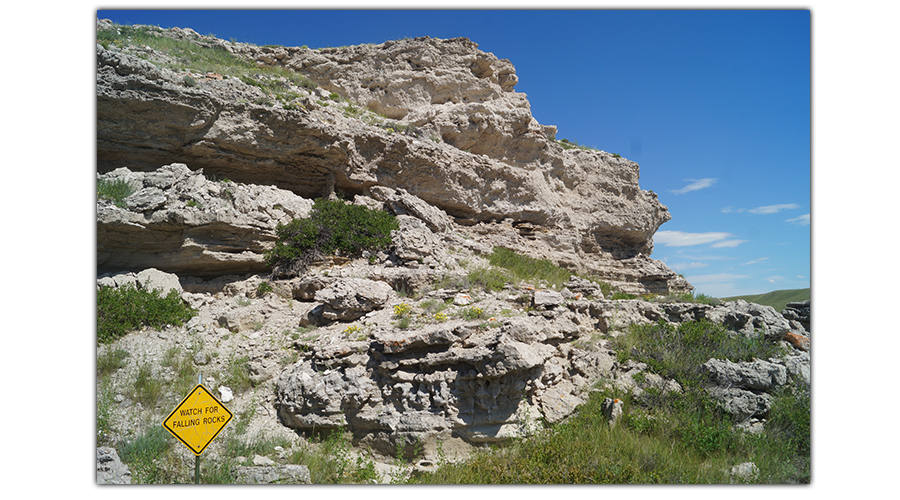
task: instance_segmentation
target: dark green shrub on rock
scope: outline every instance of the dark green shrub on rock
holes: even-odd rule
[[[373,252],[389,247],[392,242],[391,231],[399,228],[399,224],[394,216],[385,212],[343,202],[320,199],[314,203],[309,219],[295,219],[287,224],[279,224],[276,229],[277,238],[275,246],[266,255],[266,263],[273,268],[273,276],[289,276],[302,273],[311,263],[325,255],[338,255],[348,257],[359,257],[366,251]]]
[[[180,325],[195,315],[196,311],[187,305],[176,290],[172,290],[164,297],[159,289],[146,290],[140,289],[130,284],[118,288],[103,286],[97,290],[97,343],[110,343],[122,337],[131,331],[145,326],[160,328],[166,325]]]

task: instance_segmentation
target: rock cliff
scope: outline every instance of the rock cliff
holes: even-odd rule
[[[244,75],[197,74],[167,68],[168,56],[148,47],[97,46],[97,171],[106,174],[120,168],[151,173],[166,164],[179,163],[214,178],[286,190],[307,199],[336,194],[343,196],[368,195],[381,186],[405,191],[452,216],[456,225],[471,227],[530,256],[549,259],[571,269],[595,274],[632,293],[660,293],[690,290],[692,286],[661,263],[650,259],[653,233],[671,217],[654,193],[640,189],[638,164],[603,151],[566,149],[554,140],[555,128],[539,124],[532,116],[526,96],[514,90],[517,79],[512,63],[481,51],[468,39],[439,40],[426,37],[336,49],[315,50],[298,47],[259,47],[200,36],[187,28],[157,31],[156,36],[187,40],[226,52],[257,67],[282,71]],[[153,263],[161,269],[207,276],[219,272],[242,273],[255,268],[246,262],[261,252],[273,233],[263,230],[266,236],[241,250],[241,258],[199,238],[184,243],[209,257],[189,263],[167,250],[170,264]],[[99,217],[100,268],[140,268],[147,263],[131,262],[113,250],[115,242],[130,239],[136,227]],[[229,221],[208,222],[203,225],[240,233]],[[131,206],[149,217],[159,206]],[[165,239],[175,245],[171,230]]]

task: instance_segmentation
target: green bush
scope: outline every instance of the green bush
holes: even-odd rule
[[[123,179],[116,179],[112,180],[97,180],[97,195],[99,199],[105,199],[113,201],[118,206],[123,206],[123,200],[135,192],[135,188]]]
[[[132,284],[127,284],[119,288],[103,286],[97,290],[97,343],[110,343],[122,337],[131,331],[145,326],[160,328],[166,325],[180,325],[195,315],[196,311],[189,307],[182,299],[176,290],[171,290],[168,295],[163,297],[159,289],[145,290],[139,289]]]
[[[382,211],[372,210],[362,206],[347,204],[342,201],[334,201],[319,199],[314,203],[309,219],[296,219],[285,225],[280,223],[276,229],[277,238],[274,248],[265,254],[267,264],[273,268],[273,276],[288,276],[304,272],[312,262],[325,255],[339,255],[349,257],[359,257],[365,252],[374,252],[388,247],[392,242],[391,231],[399,228],[399,224],[394,216]]]

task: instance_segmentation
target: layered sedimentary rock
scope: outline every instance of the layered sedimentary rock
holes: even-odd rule
[[[163,68],[161,54],[97,46],[97,168],[104,173],[124,166],[134,171],[151,171],[176,161],[217,178],[226,177],[240,183],[275,186],[304,197],[369,195],[383,187],[403,190],[454,217],[457,223],[472,225],[505,222],[519,232],[518,250],[531,256],[549,258],[573,269],[603,275],[627,292],[660,292],[691,289],[689,284],[659,262],[650,260],[653,233],[671,217],[654,193],[640,190],[638,164],[602,151],[567,150],[553,140],[555,127],[543,126],[532,117],[526,95],[513,91],[517,80],[513,64],[477,49],[477,45],[466,39],[445,40],[424,38],[336,49],[274,48],[231,43],[173,28],[159,35],[187,38],[269,65],[300,72],[320,86],[311,91],[285,79],[277,82],[298,96],[290,105],[235,77],[200,78],[186,85],[185,74]]]

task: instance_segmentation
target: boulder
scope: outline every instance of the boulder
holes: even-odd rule
[[[314,297],[316,301],[323,303],[324,309],[321,314],[326,320],[333,321],[337,320],[344,321],[351,321],[359,318],[371,311],[383,307],[394,293],[387,283],[365,279],[341,278],[336,280],[326,287],[316,292]]]
[[[744,388],[750,390],[771,392],[776,388],[787,383],[788,369],[783,365],[761,360],[755,360],[751,362],[741,362],[737,363],[727,360],[710,359],[699,368],[709,376],[711,381],[720,386]]]
[[[232,471],[235,477],[235,484],[311,484],[310,473],[308,467],[304,465],[288,465],[241,466],[235,467]]]
[[[159,289],[162,296],[168,295],[171,290],[175,290],[180,295],[183,291],[178,276],[170,273],[166,273],[154,268],[150,268],[137,273],[136,279],[142,289],[148,290]]]
[[[97,484],[131,484],[131,473],[127,466],[121,461],[115,449],[110,447],[97,447]]]
[[[623,410],[624,402],[619,399],[605,398],[601,406],[602,411],[610,426],[614,426],[623,414]]]
[[[810,339],[803,335],[797,333],[791,332],[787,332],[784,337],[794,348],[799,349],[804,351],[808,351],[810,347]]]

